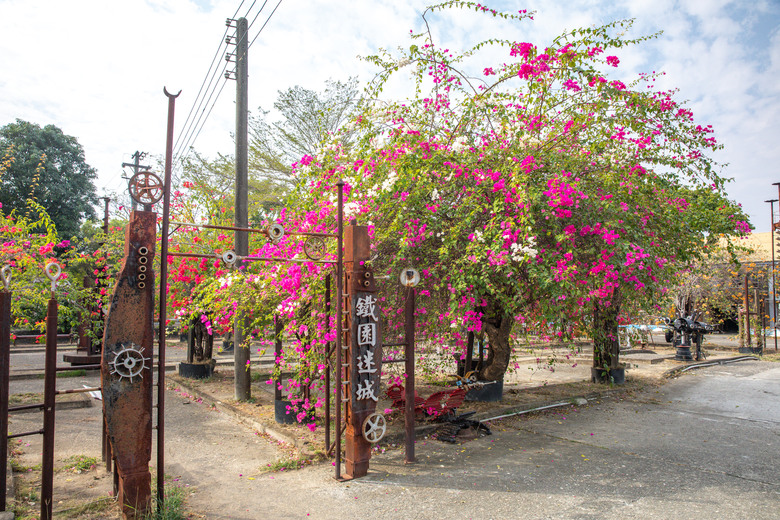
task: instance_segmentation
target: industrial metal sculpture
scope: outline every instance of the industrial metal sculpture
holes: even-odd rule
[[[152,441],[152,382],[154,287],[153,261],[155,248],[157,214],[150,211],[133,211],[126,229],[124,259],[112,296],[103,339],[102,384],[104,416],[118,475],[118,496],[125,518],[142,518],[149,510],[151,503],[151,475],[149,469]],[[148,204],[159,200],[158,194],[150,187],[153,183],[146,176],[142,183],[135,177],[136,182],[130,184],[130,194],[137,202]]]

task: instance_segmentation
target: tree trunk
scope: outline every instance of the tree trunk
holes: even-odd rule
[[[595,302],[593,308],[593,367],[608,370],[619,368],[618,316],[620,307],[616,297],[610,302]],[[606,306],[605,303],[611,303]]]
[[[511,353],[510,335],[514,320],[511,316],[507,316],[501,313],[496,317],[488,317],[483,320],[483,328],[487,335],[489,348],[488,357],[483,367],[480,368],[479,375],[479,379],[487,381],[502,380],[509,364]]]

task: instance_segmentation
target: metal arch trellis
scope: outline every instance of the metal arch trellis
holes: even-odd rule
[[[344,182],[340,180],[336,183],[338,199],[337,212],[337,233],[307,232],[299,231],[289,232],[278,224],[273,224],[264,229],[170,221],[169,210],[170,175],[166,171],[164,206],[162,223],[161,266],[167,266],[169,257],[212,258],[220,259],[232,266],[239,262],[319,263],[333,265],[335,269],[336,287],[336,340],[334,346],[329,340],[325,346],[328,368],[326,372],[326,407],[325,444],[329,454],[335,447],[335,479],[341,479],[341,436],[344,430],[342,426],[342,408],[345,402],[342,396],[344,363],[343,359],[344,299],[344,260],[343,256],[344,238],[343,203]],[[204,253],[168,252],[169,225],[263,234],[270,240],[276,242],[285,236],[301,236],[306,237],[304,244],[305,259],[294,259],[270,257],[240,256],[230,251],[221,255]],[[335,420],[336,424],[334,444],[330,445],[330,377],[332,357],[334,349],[336,372]],[[324,240],[328,238],[335,238],[337,242],[337,260],[323,260],[326,247]],[[326,320],[330,324],[330,311],[332,303],[330,299],[331,290],[330,274],[326,279],[325,303],[326,307]],[[159,444],[158,449],[158,482],[162,480],[160,473],[163,464],[159,459],[163,447]],[[160,321],[165,318],[165,299],[160,297]],[[161,291],[167,284],[167,272],[161,272]]]

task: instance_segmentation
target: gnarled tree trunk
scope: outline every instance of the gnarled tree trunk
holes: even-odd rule
[[[495,309],[491,307],[486,310],[483,320],[483,329],[487,335],[489,348],[488,356],[479,372],[479,379],[487,381],[502,380],[508,367],[512,351],[510,340],[510,335],[514,321],[513,317],[504,314],[503,309]]]
[[[596,301],[593,306],[593,367],[607,371],[614,369],[619,368],[618,316],[620,308],[618,297],[614,297],[611,302],[604,302]]]

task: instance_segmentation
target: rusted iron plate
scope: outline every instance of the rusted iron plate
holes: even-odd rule
[[[103,343],[104,347],[102,362],[102,386],[105,421],[119,477],[118,497],[123,506],[123,517],[128,518],[142,518],[150,508],[151,476],[149,470],[152,435],[152,384],[154,277],[152,268],[156,241],[156,213],[144,211],[133,211],[125,235],[125,258],[113,292],[110,309],[107,317]]]

